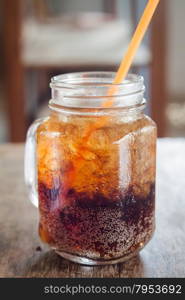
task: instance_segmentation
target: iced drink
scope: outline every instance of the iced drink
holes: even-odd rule
[[[131,113],[123,113],[121,117],[111,116],[103,127],[93,131],[85,145],[80,145],[84,129],[97,121],[99,117],[94,116],[86,118],[74,114],[63,117],[54,111],[49,119],[39,126],[37,133],[37,150],[38,184],[40,219],[39,232],[41,239],[63,256],[76,261],[82,257],[87,259],[91,262],[101,263],[122,261],[137,253],[150,239],[154,230],[155,184],[155,161],[156,127],[154,122],[145,115],[136,116]]]

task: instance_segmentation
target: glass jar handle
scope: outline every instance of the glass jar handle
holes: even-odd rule
[[[27,133],[25,146],[24,167],[24,176],[26,185],[28,190],[28,194],[31,202],[37,207],[38,207],[38,191],[37,174],[36,153],[36,133],[38,126],[47,118],[41,118],[37,120],[29,127],[29,128]]]

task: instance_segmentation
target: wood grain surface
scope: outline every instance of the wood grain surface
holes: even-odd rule
[[[156,212],[157,219],[154,237],[138,256],[124,263],[108,266],[82,266],[63,259],[50,250],[40,242],[37,232],[38,220],[38,213],[36,208],[32,206],[28,199],[23,179],[23,156],[24,146],[9,144],[0,146],[0,277],[123,277],[185,277],[185,257],[184,253],[185,245],[185,198],[184,194],[185,178],[185,140],[181,139],[163,139],[158,142],[158,154]]]

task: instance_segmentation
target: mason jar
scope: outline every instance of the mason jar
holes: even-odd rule
[[[49,102],[50,114],[47,118],[36,120],[28,131],[26,144],[25,161],[25,177],[31,201],[39,208],[39,234],[42,241],[46,243],[60,255],[65,258],[78,263],[93,265],[104,264],[111,264],[124,261],[137,254],[146,244],[150,239],[154,231],[155,223],[155,182],[156,160],[156,125],[144,112],[146,102],[144,98],[144,82],[141,76],[129,74],[123,83],[116,85],[112,83],[115,76],[113,72],[84,72],[67,74],[56,76],[51,79],[51,85],[52,96]]]

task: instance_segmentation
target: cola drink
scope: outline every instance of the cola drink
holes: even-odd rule
[[[53,112],[49,118],[38,127],[37,134],[37,156],[38,180],[39,210],[40,214],[39,233],[42,240],[47,243],[61,255],[74,261],[91,264],[97,264],[112,263],[125,260],[134,255],[149,241],[153,233],[155,225],[154,213],[155,209],[155,175],[156,127],[154,122],[148,117],[135,111],[120,115],[119,117],[115,115],[109,118],[103,126],[92,131],[85,143],[83,144],[83,138],[84,128],[89,127],[100,118],[96,116],[83,117],[77,114],[66,115],[62,117],[59,113]]]

